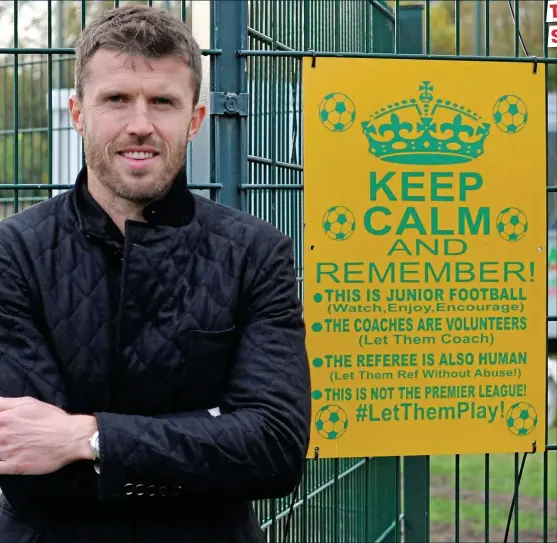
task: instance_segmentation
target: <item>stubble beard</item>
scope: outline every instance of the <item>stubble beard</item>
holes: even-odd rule
[[[112,153],[106,154],[102,148],[94,143],[88,135],[84,135],[84,146],[88,170],[97,178],[99,182],[109,193],[113,197],[143,205],[152,200],[163,196],[168,192],[178,173],[184,165],[185,155],[187,147],[186,138],[178,147],[169,149],[168,157],[161,153],[157,159],[162,165],[151,171],[135,170],[128,168],[128,174],[124,175],[119,167],[112,162],[119,159]],[[136,141],[133,145],[140,145],[144,142]],[[150,182],[145,180],[145,178],[151,178]],[[139,183],[133,183],[136,178]]]

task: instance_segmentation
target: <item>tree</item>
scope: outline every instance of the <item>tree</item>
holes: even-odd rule
[[[486,41],[486,4],[484,0],[431,0],[430,4],[430,54],[449,55],[475,55],[477,51],[476,37],[477,19],[477,7],[479,3],[484,22],[480,27],[482,42],[480,46],[482,56],[486,51],[493,56],[506,56],[513,57],[516,53],[515,42],[517,35],[515,31],[517,25],[527,52],[518,39],[518,55],[544,57],[545,4],[540,0],[519,0],[518,18],[514,12],[515,6],[514,0],[509,4],[508,0],[489,0],[489,22],[488,35]],[[555,90],[557,86],[557,65],[548,65],[548,85],[550,90]],[[415,1],[401,0],[400,5],[417,4],[424,6],[425,13],[425,4],[423,0]],[[460,22],[459,49],[456,48],[457,12]],[[556,49],[549,49],[548,56],[556,57]],[[395,1],[389,0],[388,5],[392,10],[395,6]],[[514,24],[517,19],[518,25]]]

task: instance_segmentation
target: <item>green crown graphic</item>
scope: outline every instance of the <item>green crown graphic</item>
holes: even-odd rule
[[[369,152],[383,161],[402,164],[433,165],[457,164],[472,161],[484,153],[484,143],[489,134],[490,124],[482,121],[480,116],[464,106],[442,98],[434,99],[433,92],[434,88],[430,81],[423,81],[419,86],[419,98],[406,99],[387,106],[375,112],[371,117],[371,121],[365,121],[361,123],[365,135],[369,144]]]

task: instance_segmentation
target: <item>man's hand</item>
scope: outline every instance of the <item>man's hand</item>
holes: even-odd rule
[[[55,472],[65,465],[78,460],[93,459],[88,440],[97,428],[95,417],[84,415],[70,415],[56,406],[28,397],[21,398],[0,398],[0,474],[27,475],[40,475]]]

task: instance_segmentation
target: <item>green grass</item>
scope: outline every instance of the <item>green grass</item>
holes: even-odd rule
[[[486,541],[485,534],[486,527],[485,520],[485,507],[483,503],[460,501],[460,541]],[[455,518],[455,503],[439,498],[433,498],[431,501],[432,521],[431,529],[433,536],[430,541],[456,541],[455,522],[448,521]],[[520,541],[543,541],[543,512],[536,512],[520,510],[518,519],[519,533],[524,536],[532,534],[537,537],[530,536],[529,540],[523,539]],[[489,540],[500,542],[507,524],[511,500],[507,505],[490,505],[489,512]],[[548,512],[548,541],[554,542],[556,525],[553,511]],[[514,517],[510,529],[509,541],[514,542],[515,522]],[[443,527],[442,534],[435,534],[436,530],[439,526]],[[439,535],[446,536],[439,539]],[[452,534],[452,539],[448,536]]]
[[[515,454],[494,454],[489,456],[489,462],[490,490],[499,494],[513,493],[515,488]],[[466,455],[460,457],[460,480],[461,488],[469,490],[485,490],[485,480],[486,460],[484,455]],[[527,456],[526,464],[520,486],[520,496],[539,497],[543,489],[544,455],[540,453]],[[455,456],[436,456],[431,458],[431,476],[446,476],[451,477],[453,484],[455,480]],[[549,499],[557,500],[557,452],[550,452],[548,454],[548,467]],[[549,434],[549,442],[554,444],[557,440],[557,434],[554,427]],[[520,454],[518,469],[522,458]]]
[[[460,500],[459,504],[461,541],[471,541],[465,537],[473,537],[475,541],[484,541],[486,510],[486,459],[485,455],[468,455],[460,457]],[[454,532],[456,508],[455,491],[456,473],[454,456],[431,457],[431,521],[432,541],[450,540],[451,534],[454,542]],[[515,467],[515,454],[495,454],[489,456],[488,472],[489,476],[489,511],[488,515],[490,539],[500,541],[506,526],[515,486],[515,478],[522,460],[522,455],[518,455],[518,463]],[[542,452],[534,455],[528,455],[519,489],[518,512],[519,531],[522,535],[520,541],[543,541],[543,520],[544,456]],[[548,541],[556,541],[557,521],[557,452],[551,451],[547,453],[548,517]],[[549,433],[549,443],[557,443],[557,433],[554,427]],[[514,518],[508,541],[514,541]]]

